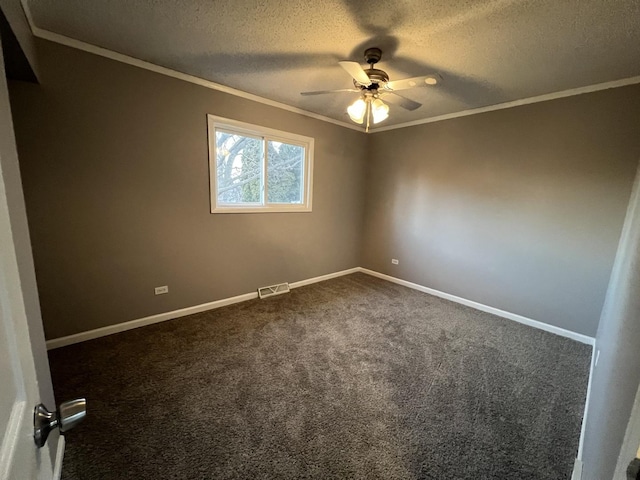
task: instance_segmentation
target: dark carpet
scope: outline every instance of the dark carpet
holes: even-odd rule
[[[362,274],[355,274],[293,290],[290,294],[238,304],[51,351],[50,360],[58,400],[87,396],[89,413],[86,422],[68,434],[62,479],[465,479],[569,479],[578,444],[590,359],[590,347],[573,341]]]

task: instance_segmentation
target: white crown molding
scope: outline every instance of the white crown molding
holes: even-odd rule
[[[382,132],[478,114],[536,103],[588,93],[631,85],[640,83],[640,76],[633,77],[591,85],[502,103],[408,122],[371,129],[367,133],[363,128],[351,123],[341,121],[249,93],[195,76],[187,74],[100,47],[38,27],[35,24],[26,0],[20,0],[33,36],[117,61],[211,89],[309,117],[368,134]]]
[[[596,84],[527,98],[502,103],[438,116],[425,119],[417,120],[389,126],[371,129],[369,133],[374,133],[404,128],[424,124],[442,121],[467,116],[516,107],[536,103],[589,93],[636,84],[640,84],[640,76],[636,76],[623,79]]]
[[[36,37],[100,56],[136,67],[181,80],[207,88],[218,91],[266,105],[319,120],[364,133],[365,129],[353,124],[341,121],[262,97],[220,84],[195,76],[187,74],[162,66],[100,47],[37,27],[34,23],[31,13],[25,0],[21,0],[25,14],[33,35]]]

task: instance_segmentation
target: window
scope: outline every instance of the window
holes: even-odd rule
[[[211,209],[211,213],[301,212],[311,211],[312,164],[313,144],[314,140],[311,138],[208,115]]]

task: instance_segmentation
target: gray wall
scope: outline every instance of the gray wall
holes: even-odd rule
[[[41,86],[14,82],[10,89],[46,336],[54,338],[253,291],[258,287],[285,281],[291,282],[359,266],[364,198],[363,193],[365,134],[239,98],[44,41],[36,41]],[[313,213],[210,214],[206,117],[208,113],[315,137]],[[153,288],[168,284],[169,295],[154,296]]]
[[[632,86],[375,134],[370,143],[365,222],[363,266],[384,273],[583,334],[595,336],[640,152],[640,86]],[[391,258],[399,259],[400,265],[391,265]]]
[[[359,265],[587,335],[595,335],[640,151],[640,86],[633,86],[370,135],[252,102],[45,41],[36,41],[42,86],[12,82],[11,93],[45,328],[49,339],[252,291],[260,285],[299,280]],[[213,215],[209,213],[206,126],[206,112],[316,137],[313,213]],[[154,297],[152,287],[167,284],[170,294]],[[399,258],[399,266],[391,266],[390,258]]]
[[[600,358],[592,379],[592,391],[585,419],[586,424],[583,454],[583,480],[604,480],[612,478],[640,381],[640,200],[640,175],[639,171],[633,196],[630,202],[618,252],[616,257],[596,339],[596,347],[600,352]],[[631,461],[633,455],[625,461]]]

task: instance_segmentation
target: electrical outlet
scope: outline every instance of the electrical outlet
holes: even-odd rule
[[[167,294],[169,290],[168,291],[168,286],[161,286],[159,287],[155,287],[154,292],[155,290],[155,295]]]
[[[392,264],[396,265],[400,264],[399,263],[398,259],[392,259],[391,262]]]

